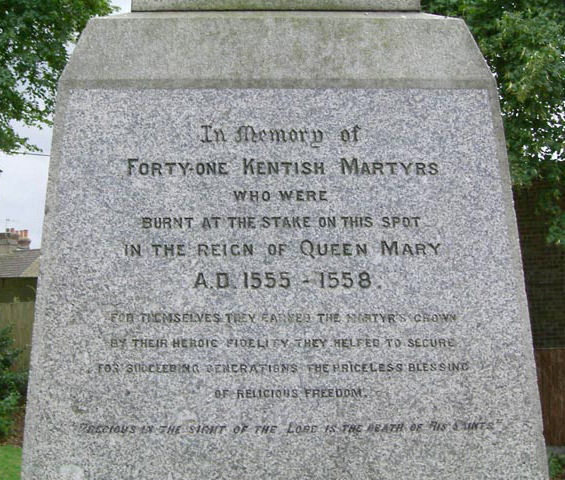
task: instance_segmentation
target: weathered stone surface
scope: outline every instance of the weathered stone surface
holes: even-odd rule
[[[311,10],[334,11],[375,11],[379,10],[392,11],[412,11],[420,9],[420,0],[415,0],[132,0],[132,11],[160,11],[167,10],[171,11],[192,10]]]
[[[91,20],[61,81],[68,87],[153,87],[157,88],[256,87],[347,87],[351,88],[374,87],[475,87],[488,88],[494,85],[492,76],[464,23],[460,20],[415,13],[400,15],[379,13],[262,12],[166,12],[162,13],[141,13]]]
[[[462,22],[419,14],[184,12],[134,15],[92,21],[61,81],[33,350],[23,471],[23,480],[153,480],[157,479],[318,480],[454,480],[547,479],[531,342],[500,117],[493,80]]]

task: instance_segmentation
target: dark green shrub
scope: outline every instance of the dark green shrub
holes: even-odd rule
[[[7,437],[12,431],[14,420],[14,416],[19,409],[20,395],[17,391],[13,391],[4,398],[0,400],[0,439]]]
[[[0,329],[0,439],[8,436],[11,432],[14,420],[14,416],[19,409],[20,401],[25,395],[27,379],[27,374],[13,371],[14,364],[21,351],[13,348],[13,340],[11,336],[11,327]]]

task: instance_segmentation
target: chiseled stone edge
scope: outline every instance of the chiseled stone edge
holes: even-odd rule
[[[537,374],[529,311],[527,299],[518,227],[512,192],[512,184],[504,129],[497,88],[489,90],[489,101],[491,108],[491,116],[496,146],[496,153],[500,175],[500,180],[503,185],[502,191],[504,198],[505,217],[511,251],[512,270],[515,274],[517,279],[517,299],[519,303],[520,318],[514,327],[519,327],[524,361],[524,375],[527,379],[524,383],[527,392],[525,396],[532,401],[523,407],[527,409],[525,417],[538,420],[542,432],[536,432],[532,442],[537,446],[533,456],[537,458],[538,464],[542,466],[544,478],[549,478],[545,440],[544,441],[541,401],[538,387]]]
[[[90,20],[61,79],[61,84],[73,88],[132,88],[463,88],[495,88],[494,79],[463,20],[417,13],[299,12],[155,12],[151,13],[136,13]]]
[[[420,11],[420,0],[132,0],[132,11],[168,11],[197,10],[304,10],[343,11]]]

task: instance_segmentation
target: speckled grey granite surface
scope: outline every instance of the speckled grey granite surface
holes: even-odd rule
[[[175,12],[135,13],[91,20],[81,38],[61,80],[64,87],[71,87],[212,88],[229,87],[233,88],[370,87],[494,88],[493,78],[465,24],[459,19],[439,17],[421,13],[295,12]]]
[[[313,10],[336,11],[351,11],[355,10],[366,11],[384,10],[389,11],[412,11],[420,9],[420,0],[414,0],[243,0],[132,0],[132,11],[188,10]]]
[[[442,60],[432,80],[433,66],[406,45],[407,37],[388,36],[390,52],[409,51],[393,68],[379,58],[386,35],[364,40],[366,52],[374,41],[374,56],[359,56],[358,71],[341,80],[335,74],[349,47],[334,38],[332,46],[338,58],[319,58],[311,71],[294,56],[282,67],[263,52],[248,57],[251,74],[228,55],[224,66],[215,58],[216,35],[202,38],[199,53],[187,48],[185,64],[167,63],[181,54],[159,47],[225,21],[231,30],[276,24],[275,54],[296,41],[296,31],[322,42],[323,15],[255,16],[239,15],[135,14],[118,19],[92,22],[62,80],[55,135],[33,349],[22,479],[29,480],[184,480],[192,479],[467,480],[547,479],[531,341],[500,121],[491,78],[460,23],[423,15],[360,17],[344,14],[342,20],[367,29],[385,25],[389,32],[426,31],[439,41],[442,25],[456,41],[429,55]],[[93,49],[117,37],[129,39],[121,55],[110,43],[93,66]],[[299,88],[287,88],[286,72],[303,71]],[[156,26],[168,27],[155,45],[146,39]],[[331,25],[339,25],[341,16],[328,14]],[[455,54],[466,51],[467,67]]]

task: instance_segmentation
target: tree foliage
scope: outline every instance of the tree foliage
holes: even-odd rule
[[[38,150],[14,131],[13,122],[17,121],[28,126],[37,126],[50,123],[50,117],[53,111],[57,81],[68,59],[68,45],[76,40],[91,16],[111,14],[110,0],[0,0],[0,151],[12,152],[20,148]]]
[[[542,185],[536,207],[539,213],[549,218],[547,241],[565,246],[565,212],[563,208],[565,191],[565,1],[558,0],[422,0],[423,11],[437,14],[462,17],[468,24],[497,80],[505,129],[511,173],[515,188],[529,187],[534,181]]]

